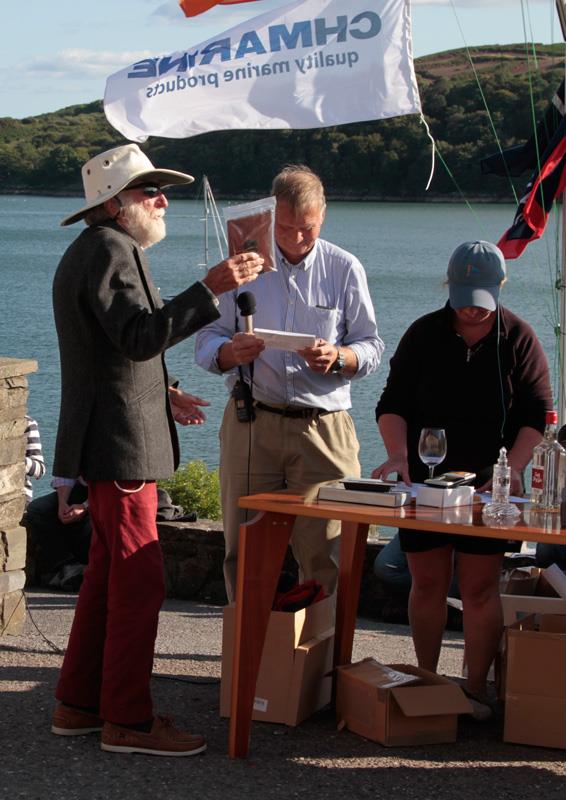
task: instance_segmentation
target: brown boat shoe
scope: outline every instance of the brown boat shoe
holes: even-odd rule
[[[61,703],[56,706],[53,714],[52,721],[51,732],[57,735],[66,736],[72,736],[83,735],[101,731],[105,722],[94,713],[89,712],[71,707]]]
[[[101,749],[109,752],[128,753],[142,753],[151,755],[180,757],[196,755],[205,751],[207,746],[205,740],[202,736],[179,730],[173,724],[172,718],[165,716],[155,716],[150,733],[134,730],[108,722],[102,727]]]

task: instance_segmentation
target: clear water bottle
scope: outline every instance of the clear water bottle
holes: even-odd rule
[[[509,501],[511,477],[511,469],[508,464],[506,447],[501,447],[498,460],[493,469],[492,490],[492,497],[491,502],[485,505],[482,512],[482,515],[485,521],[491,523],[495,521],[499,521],[507,523],[515,521],[519,518],[520,512],[517,506]]]

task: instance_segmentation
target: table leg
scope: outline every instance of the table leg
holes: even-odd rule
[[[340,558],[337,597],[334,660],[334,666],[350,663],[355,629],[361,582],[369,525],[343,521],[341,528]]]
[[[231,758],[246,757],[248,752],[254,696],[265,637],[278,581],[295,518],[291,515],[266,512],[258,515],[251,521],[240,526],[237,575],[235,615],[235,628],[229,744],[229,754]]]

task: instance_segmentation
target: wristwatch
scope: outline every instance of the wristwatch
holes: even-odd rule
[[[341,349],[337,347],[337,355],[336,359],[332,365],[330,369],[330,373],[340,373],[345,366],[345,357]]]

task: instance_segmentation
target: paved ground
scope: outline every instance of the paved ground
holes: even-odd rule
[[[337,732],[333,712],[324,710],[296,728],[254,722],[250,758],[231,762],[227,756],[227,721],[218,717],[221,636],[221,608],[186,602],[168,600],[162,613],[153,684],[157,709],[174,713],[180,723],[206,734],[210,746],[206,755],[187,759],[160,758],[102,753],[96,735],[66,739],[49,734],[53,690],[61,660],[61,651],[65,646],[76,596],[32,591],[27,597],[31,613],[24,635],[0,639],[0,798],[56,800],[178,799],[196,800],[228,798],[349,798],[443,800],[482,798],[489,800],[566,800],[566,751],[521,747],[502,743],[502,722],[479,724],[462,717],[457,744],[387,749],[345,731]],[[408,628],[358,620],[353,659],[373,655],[384,661],[414,662]],[[461,634],[448,633],[440,670],[453,676],[459,673],[462,657]]]

